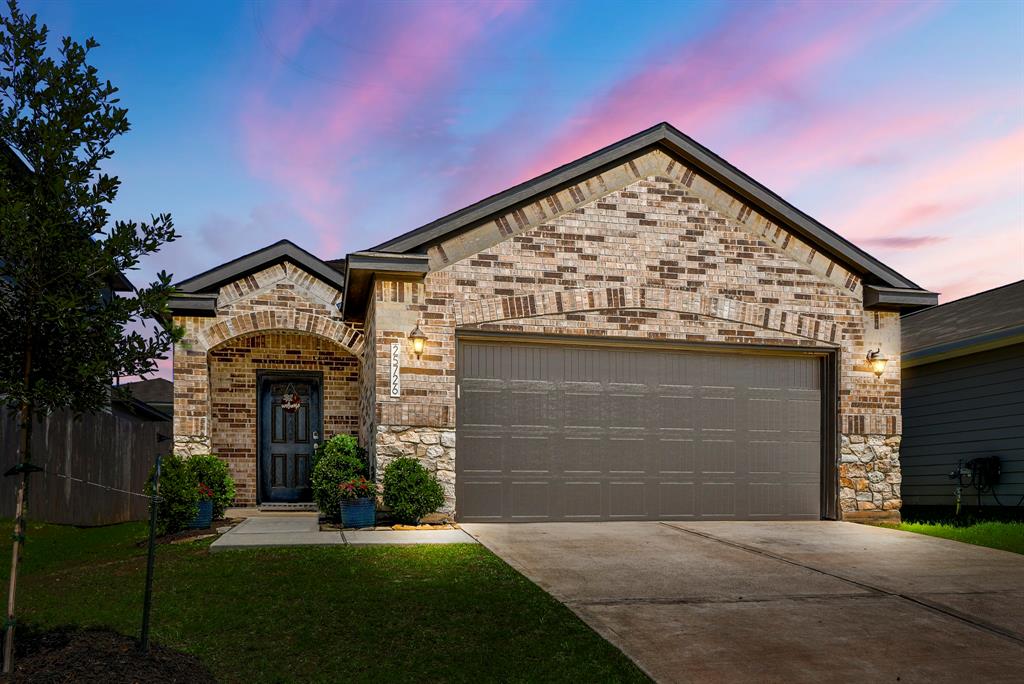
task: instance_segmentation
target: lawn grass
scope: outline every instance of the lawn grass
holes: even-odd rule
[[[942,523],[906,522],[899,525],[897,529],[955,540],[967,543],[1024,554],[1024,522],[997,522],[993,521],[961,526]]]
[[[647,681],[646,677],[626,658],[568,610],[483,547],[474,545],[383,547],[316,547],[230,551],[211,555],[204,542],[159,547],[154,596],[153,640],[195,654],[224,682],[352,681],[438,682],[521,681]],[[20,619],[44,627],[67,624],[109,626],[125,634],[136,635],[140,624],[146,550],[134,544],[145,535],[143,525],[123,525],[90,529],[32,525],[19,588]],[[1,548],[0,577],[6,582],[10,548]],[[0,538],[9,538],[11,524],[0,522]]]

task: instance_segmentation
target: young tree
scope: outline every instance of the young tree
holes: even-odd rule
[[[108,406],[113,377],[150,374],[180,335],[178,330],[156,327],[146,335],[142,323],[164,318],[171,277],[162,271],[155,282],[122,296],[113,292],[124,271],[136,268],[139,260],[177,237],[168,213],[152,217],[150,222],[110,221],[109,207],[118,193],[119,179],[102,173],[101,164],[112,156],[111,141],[129,130],[126,108],[120,107],[116,89],[87,62],[98,42],[90,38],[82,45],[65,37],[55,50],[47,51],[48,27],[20,11],[15,0],[8,0],[6,16],[0,11],[0,399],[17,412],[20,432],[17,507],[4,648],[4,673],[12,670],[16,582],[19,557],[26,531],[26,492],[31,471],[31,433],[34,420],[63,407],[82,414]]]

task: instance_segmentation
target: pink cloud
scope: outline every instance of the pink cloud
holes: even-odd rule
[[[1009,196],[1019,197],[1024,185],[1024,126],[1007,134],[978,143],[973,142],[950,152],[937,163],[911,168],[901,178],[887,182],[887,191],[872,194],[866,199],[842,213],[830,224],[844,234],[861,238],[882,238],[941,220],[948,221],[970,209]]]
[[[944,302],[1019,280],[1024,276],[1024,233],[1019,224],[1015,226],[989,226],[986,233],[964,230],[954,242],[932,244],[917,249],[884,254],[886,262],[901,272],[911,274],[921,286],[941,294],[940,301]]]
[[[944,136],[960,129],[986,111],[1004,106],[1005,98],[989,96],[954,100],[925,96],[917,92],[891,93],[878,91],[861,94],[859,102],[849,106],[814,107],[805,117],[795,118],[792,126],[773,135],[756,134],[729,146],[723,154],[756,177],[761,177],[776,191],[784,192],[798,188],[802,182],[820,177],[823,171],[835,173],[843,169],[890,167],[911,146],[931,143],[938,136]]]
[[[846,7],[831,4],[743,5],[728,13],[720,22],[696,41],[664,51],[655,51],[644,65],[583,106],[549,137],[537,139],[534,153],[519,163],[507,164],[495,175],[495,145],[508,145],[504,130],[478,144],[473,160],[466,164],[466,182],[452,192],[451,205],[460,205],[549,170],[665,119],[698,139],[708,141],[731,124],[750,119],[757,108],[775,106],[799,110],[804,104],[803,93],[812,77],[820,75],[876,37],[898,31],[930,12],[932,8],[891,3]]]
[[[867,246],[876,246],[888,249],[901,250],[907,250],[916,249],[941,243],[947,241],[949,238],[942,236],[931,236],[905,237],[873,238],[862,241],[862,245]]]
[[[247,95],[241,122],[249,170],[283,188],[291,198],[297,211],[318,230],[319,248],[326,253],[340,252],[345,225],[346,182],[359,155],[367,153],[374,139],[399,128],[429,101],[437,100],[455,85],[454,75],[464,66],[467,55],[495,20],[519,14],[527,3],[509,2],[469,5],[437,2],[402,6],[404,10],[378,34],[365,41],[375,46],[373,52],[339,68],[345,75],[345,81],[325,82],[309,101],[290,101],[279,96],[280,81],[272,80]],[[290,32],[289,45],[293,52],[324,17],[318,15],[315,21],[302,20],[300,29]]]

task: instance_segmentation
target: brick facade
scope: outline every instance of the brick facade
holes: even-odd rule
[[[302,333],[258,333],[234,338],[209,351],[209,372],[211,392],[211,451],[226,461],[236,482],[236,504],[253,506],[257,500],[257,375],[260,371],[317,372],[322,374],[322,411],[324,436],[359,433],[358,359],[328,340]]]
[[[219,288],[216,317],[176,316],[174,321],[185,328],[185,338],[174,349],[175,407],[175,451],[181,454],[215,453],[226,460],[236,481],[237,505],[255,505],[258,486],[256,463],[256,372],[263,370],[322,373],[324,436],[342,433],[365,434],[367,410],[360,410],[360,361],[363,349],[363,331],[341,320],[336,305],[342,296],[337,290],[291,264],[283,263],[265,269]]]
[[[899,439],[900,427],[899,313],[864,310],[861,278],[792,233],[660,150],[645,152],[586,180],[433,244],[427,252],[431,271],[419,280],[392,280],[376,275],[362,328],[342,321],[337,311],[340,291],[286,262],[220,287],[215,318],[175,317],[188,334],[175,351],[175,441],[181,453],[215,450],[229,460],[241,481],[239,503],[255,502],[255,371],[284,364],[285,368],[322,371],[333,398],[325,413],[326,432],[353,432],[370,451],[378,473],[388,459],[405,454],[420,458],[440,479],[448,496],[445,511],[457,511],[454,485],[457,442],[455,431],[456,330],[485,330],[548,335],[639,338],[656,341],[794,346],[834,351],[838,360],[838,502],[845,517],[868,516],[900,507]],[[401,397],[389,397],[390,343],[402,342]],[[878,347],[891,359],[881,379],[866,364],[866,352]],[[405,337],[417,324],[428,336],[425,352],[417,359]]]
[[[846,515],[900,507],[898,445],[901,429],[899,367],[894,359],[877,379],[864,361],[869,349],[880,348],[892,359],[899,354],[899,314],[864,311],[860,278],[661,152],[651,152],[429,249],[433,270],[422,283],[385,281],[376,283],[373,341],[376,350],[377,432],[411,427],[454,428],[455,407],[455,330],[479,329],[551,335],[606,336],[715,343],[801,346],[839,350],[839,419],[842,439],[840,506]],[[401,399],[387,397],[388,349],[392,341],[403,340],[417,322],[429,338],[425,352],[419,360],[404,346]]]

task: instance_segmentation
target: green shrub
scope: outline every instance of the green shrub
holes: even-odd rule
[[[222,518],[227,507],[231,506],[236,494],[234,481],[229,474],[227,464],[215,455],[208,454],[194,455],[187,459],[186,463],[198,483],[203,483],[213,490],[213,517],[217,519]]]
[[[355,439],[349,435],[336,435],[317,447],[314,457],[314,463],[311,479],[312,496],[321,512],[328,515],[333,515],[339,513],[339,484],[360,476],[368,475],[365,459],[363,458],[364,450],[359,447]]]
[[[182,458],[172,454],[163,457],[159,485],[159,502],[157,510],[157,530],[160,535],[170,534],[186,529],[197,514],[200,495],[197,481],[193,473]],[[154,473],[152,470],[145,488],[146,494],[152,496],[152,482]]]
[[[411,457],[400,457],[389,463],[384,469],[383,484],[383,503],[390,508],[392,514],[400,523],[415,524],[424,516],[438,509],[445,502],[444,491],[440,484],[419,461]]]

